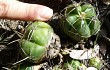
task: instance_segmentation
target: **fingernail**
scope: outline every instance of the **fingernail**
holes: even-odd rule
[[[53,15],[53,10],[48,7],[44,6],[39,6],[39,8],[38,6],[36,10],[35,10],[37,15],[36,18],[36,19],[44,21],[49,20]]]

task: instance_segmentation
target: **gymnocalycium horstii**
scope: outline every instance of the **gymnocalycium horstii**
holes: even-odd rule
[[[82,39],[86,39],[92,36],[93,35],[97,34],[100,29],[101,25],[96,13],[95,9],[91,4],[87,3],[77,3],[69,5],[64,9],[64,16],[62,13],[61,16],[62,14],[61,27],[65,34],[69,36],[69,37],[78,41]]]
[[[57,56],[59,53],[60,47],[61,47],[60,43],[60,39],[59,38],[54,32],[52,27],[48,24],[44,22],[38,21],[35,22],[31,24],[26,27],[26,30],[23,37],[20,42],[20,48],[21,46],[20,52],[21,50],[21,56],[22,54],[23,58],[28,58],[27,60],[34,63],[38,63],[38,62],[42,61],[42,60],[47,58],[47,59],[51,58],[50,59]]]

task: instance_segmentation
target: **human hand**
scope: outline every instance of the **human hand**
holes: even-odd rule
[[[0,0],[0,18],[14,19],[21,20],[32,21],[36,20],[45,21],[49,20],[51,18],[53,14],[53,10],[45,6],[40,5],[36,4],[32,4],[24,3],[18,1],[12,0]]]

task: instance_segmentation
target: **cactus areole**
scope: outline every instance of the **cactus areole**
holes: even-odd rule
[[[25,58],[28,57],[30,58],[28,60],[32,62],[36,63],[40,61],[45,57],[46,57],[47,53],[47,49],[51,39],[52,39],[53,34],[53,30],[51,26],[44,22],[37,21],[37,22],[32,23],[31,25],[27,26],[26,31],[24,35],[23,39],[21,39],[20,44],[22,56]]]
[[[83,4],[82,2],[82,4],[78,3],[76,4],[72,4],[66,7],[65,11],[64,12],[64,16],[62,21],[61,26],[62,27],[65,34],[66,34],[73,39],[77,40],[84,39],[88,38],[97,33],[100,29],[100,22],[97,17],[96,14],[94,7],[90,4],[86,3]]]

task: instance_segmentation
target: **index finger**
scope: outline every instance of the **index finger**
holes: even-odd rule
[[[53,14],[53,10],[48,7],[36,4],[32,4],[24,3],[17,1],[11,0],[13,1],[9,0],[0,0],[0,18],[7,18],[12,19],[27,20],[31,20],[32,21],[37,20],[46,21],[51,18]]]

